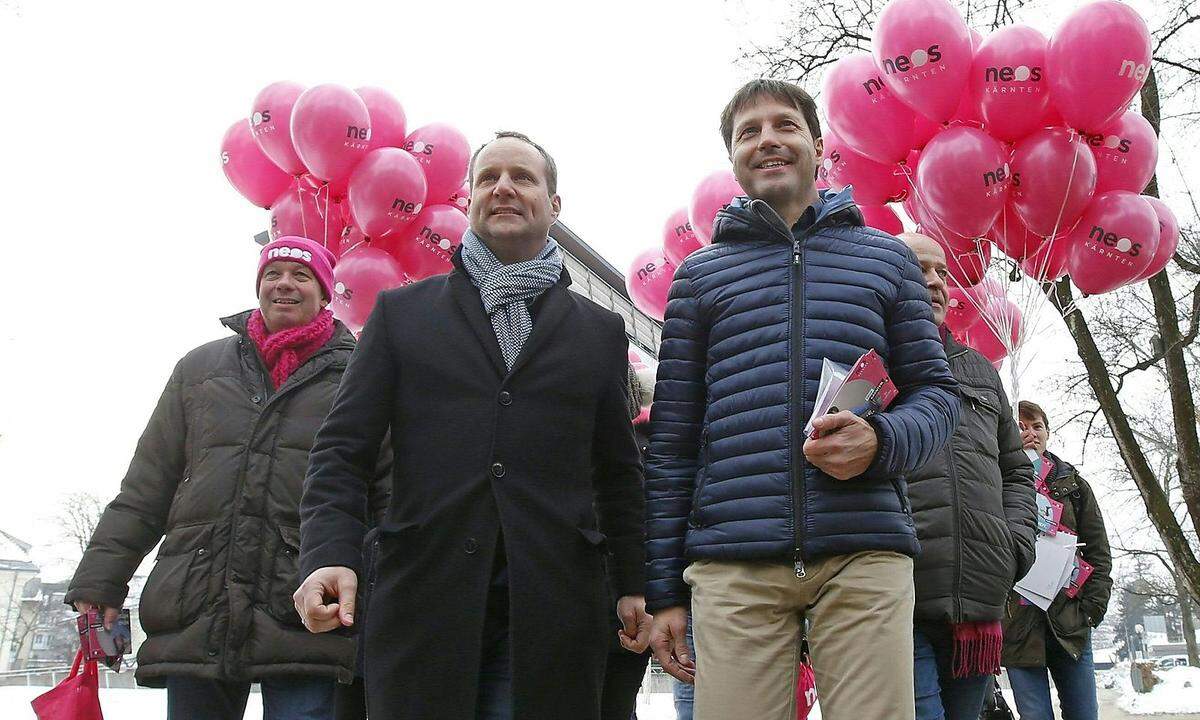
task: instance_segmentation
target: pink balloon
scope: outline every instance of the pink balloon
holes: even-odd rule
[[[331,244],[330,250],[333,251],[336,257],[340,258],[357,247],[366,244],[368,241],[359,228],[347,224],[335,247]]]
[[[1066,238],[1069,249],[1067,266],[1073,282],[1085,294],[1097,294],[1108,292],[1132,281],[1145,271],[1155,256],[1160,235],[1159,220],[1152,205],[1141,196],[1127,191],[1111,191],[1095,197],[1076,226]]]
[[[927,143],[939,132],[944,129],[944,125],[940,123],[936,123],[919,114],[915,116],[913,143],[913,148],[917,150],[924,148]]]
[[[468,213],[470,204],[471,190],[469,183],[465,183],[449,197],[447,204],[454,207],[464,214]]]
[[[388,92],[379,87],[359,87],[354,91],[363,101],[367,108],[370,120],[370,140],[368,144],[368,151],[381,147],[402,147],[406,138],[406,114],[398,100]]]
[[[980,130],[959,125],[945,130],[928,143],[922,152],[916,175],[922,205],[942,226],[954,233],[970,238],[983,236],[1003,209],[1011,182],[1011,175],[1006,151],[1000,143]]]
[[[1158,156],[1158,140],[1151,125],[1140,113],[1130,110],[1100,132],[1083,136],[1092,149],[1098,171],[1096,194],[1113,190],[1125,190],[1140,194],[1146,187],[1155,173]]]
[[[662,253],[661,249],[655,248],[643,252],[637,256],[631,265],[626,277],[626,282],[630,297],[637,308],[648,315],[661,321],[664,317],[668,294],[677,267]]]
[[[853,150],[834,131],[825,133],[823,157],[818,169],[818,175],[826,179],[831,189],[840,190],[852,184],[854,200],[860,204],[879,205],[902,199],[907,195],[907,184],[894,165],[885,165],[869,159]]]
[[[456,128],[444,123],[433,123],[414,130],[406,139],[404,148],[416,158],[425,173],[430,198],[447,198],[457,189],[462,186],[467,176],[470,148],[466,137]]]
[[[366,154],[371,137],[370,117],[366,105],[360,97],[348,88],[333,83],[309,88],[296,102],[292,117],[291,127],[296,151],[314,176],[335,186],[349,177],[354,168]]]
[[[852,148],[859,153],[877,162],[892,165],[905,159],[915,142],[915,113],[888,87],[870,55],[858,52],[836,62],[827,74],[824,83],[829,127]]]
[[[1180,230],[1178,220],[1172,210],[1158,198],[1150,196],[1142,196],[1144,200],[1150,204],[1158,219],[1160,232],[1159,241],[1149,265],[1133,282],[1139,282],[1147,279],[1159,273],[1169,264],[1173,257],[1177,248],[1180,235]]]
[[[370,238],[379,238],[406,228],[421,213],[427,198],[425,177],[415,159],[407,152],[397,148],[385,147],[371,151],[354,170],[349,184],[349,205],[356,225]]]
[[[422,210],[416,220],[399,232],[372,241],[372,245],[387,252],[399,261],[409,281],[414,282],[433,276],[450,272],[453,268],[451,258],[461,244],[462,238],[469,225],[467,217],[460,210],[448,205],[431,205]]]
[[[904,231],[903,225],[900,219],[893,209],[885,205],[860,205],[859,208],[863,215],[865,225],[878,229],[893,235],[898,235]]]
[[[296,83],[283,81],[269,85],[258,93],[251,108],[250,123],[255,141],[263,152],[282,170],[292,175],[300,175],[308,170],[294,148],[291,126],[291,118],[296,101],[305,91],[305,86]]]
[[[1072,228],[1093,195],[1097,177],[1096,164],[1091,152],[1076,133],[1064,128],[1047,128],[1034,131],[1015,145],[1010,165],[1013,175],[1009,206],[1031,232],[1042,237],[1063,233]]]
[[[221,159],[225,176],[238,192],[253,204],[268,209],[272,203],[291,183],[292,177],[281,170],[265,155],[255,141],[248,121],[244,119],[235,122],[226,130],[221,143]]]
[[[687,207],[681,207],[669,216],[663,228],[663,251],[668,260],[673,264],[678,267],[687,256],[702,246],[688,218],[688,211]]]
[[[971,34],[957,10],[946,0],[892,0],[882,9],[873,34],[873,56],[889,88],[910,107],[931,120],[942,122],[949,120],[958,107],[969,77],[973,57]]]
[[[983,321],[979,310],[987,300],[986,294],[981,290],[982,286],[978,285],[974,287],[963,288],[952,286],[948,287],[947,296],[947,305],[944,323],[949,330],[957,337],[961,337],[963,333],[972,329]]]
[[[1028,276],[1039,282],[1051,282],[1057,280],[1067,274],[1067,261],[1070,255],[1070,245],[1065,237],[1057,237],[1047,241],[1040,247],[1021,262],[1021,269]]]
[[[983,43],[976,54],[972,68],[968,95],[973,106],[977,108],[989,134],[1002,141],[1013,142],[1039,128],[1042,116],[1046,113],[1050,95],[1045,66],[1047,39],[1040,32],[1026,25],[1012,25],[993,32]]]
[[[969,287],[977,285],[981,282],[991,261],[991,244],[983,240],[973,240],[944,242],[936,238],[946,254],[947,266],[952,284],[956,284],[960,287]]]
[[[359,333],[370,314],[379,292],[404,284],[405,276],[399,263],[386,252],[368,245],[363,245],[346,253],[338,262],[334,270],[334,294],[330,306],[336,318],[340,320],[354,333]]]
[[[1022,318],[1019,308],[1008,299],[991,298],[980,315],[985,319],[968,330],[963,335],[963,343],[978,351],[994,364],[999,364],[1009,353],[1009,347],[1015,349],[1018,343]],[[1007,335],[1007,343],[1001,339],[1001,335]]]
[[[1010,204],[1001,214],[987,234],[987,238],[993,242],[1003,253],[1014,260],[1019,261],[1024,259],[1033,253],[1044,244],[1045,239],[1029,231],[1028,229],[1012,209]]]
[[[306,185],[297,180],[273,202],[271,207],[269,233],[272,240],[285,236],[300,236],[328,246],[335,245],[346,225],[341,216],[341,209],[337,203],[318,196]]]
[[[1118,118],[1141,88],[1150,71],[1151,54],[1150,35],[1144,20],[1130,7],[1114,0],[1099,0],[1083,6],[1069,15],[1056,30],[1050,41],[1046,56],[1048,77],[1053,101],[1068,126],[1090,132],[1098,132]]]
[[[693,229],[697,237],[703,245],[711,244],[712,240],[713,224],[718,212],[736,197],[746,195],[730,170],[722,170],[713,173],[702,180],[694,190],[689,208],[688,215]]]

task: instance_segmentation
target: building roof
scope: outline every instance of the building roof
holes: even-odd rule
[[[31,545],[0,529],[0,570],[38,572],[39,568],[32,560],[30,555]]]

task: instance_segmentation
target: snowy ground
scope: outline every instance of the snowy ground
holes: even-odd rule
[[[113,688],[100,690],[101,704],[106,720],[166,720],[166,691],[158,689],[119,689]],[[33,720],[34,716],[29,703],[35,697],[49,689],[44,687],[0,687],[0,718],[7,720]],[[672,697],[670,693],[639,694],[638,703],[638,720],[674,720],[675,716]],[[261,696],[252,693],[245,715],[245,720],[262,720]],[[809,717],[818,720],[819,714],[815,713]]]
[[[1109,676],[1114,682],[1113,688],[1119,692],[1118,707],[1131,715],[1147,715],[1167,713],[1200,713],[1200,668],[1186,666],[1153,671],[1163,681],[1147,693],[1137,693],[1133,690],[1128,663],[1122,663],[1112,669]]]

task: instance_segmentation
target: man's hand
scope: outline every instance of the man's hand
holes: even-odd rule
[[[813,426],[819,435],[817,439],[807,438],[802,449],[808,461],[827,474],[839,480],[848,480],[858,476],[867,470],[875,459],[878,449],[878,440],[873,427],[865,420],[848,411],[843,411],[818,417],[813,420]]]
[[[106,630],[111,630],[120,613],[120,608],[108,607],[98,603],[93,603],[85,601],[74,601],[74,608],[81,614],[85,614],[90,610],[94,609],[103,613],[103,625]]]
[[[628,595],[619,599],[616,610],[617,614],[623,625],[623,629],[617,631],[619,640],[623,648],[635,654],[643,654],[649,645],[652,617],[646,613],[644,595]]]
[[[312,633],[323,633],[343,625],[348,627],[352,625],[357,587],[357,575],[350,567],[322,567],[312,572],[296,591],[293,596],[294,605],[305,627]],[[327,598],[337,599],[326,604]]]
[[[682,682],[694,685],[695,671],[695,663],[688,650],[686,642],[687,615],[688,611],[686,607],[678,606],[665,609],[653,616],[650,637],[650,645],[656,658],[665,671]]]

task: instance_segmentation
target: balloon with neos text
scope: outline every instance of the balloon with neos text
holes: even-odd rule
[[[370,120],[370,140],[368,144],[368,151],[381,147],[389,147],[402,148],[407,135],[407,121],[405,112],[398,100],[387,91],[380,88],[367,86],[358,88],[355,91],[367,107]]]
[[[370,115],[365,103],[353,90],[336,84],[326,84],[310,88],[296,101],[291,122],[293,140],[298,154],[315,178],[335,186],[349,178],[354,168],[367,153],[371,137]]]
[[[682,264],[683,260],[690,254],[702,246],[688,218],[688,211],[687,207],[681,207],[669,216],[663,228],[663,248],[665,256],[677,267]]]
[[[421,165],[426,177],[429,198],[449,198],[466,180],[470,155],[470,148],[466,137],[454,127],[443,123],[432,123],[413,130],[406,139],[404,147]]]
[[[1013,177],[1008,206],[1034,234],[1045,237],[1065,232],[1072,228],[1093,196],[1097,175],[1095,159],[1080,136],[1067,128],[1048,128],[1035,131],[1018,142],[1014,148],[1010,165]]]
[[[856,53],[837,61],[826,75],[824,83],[828,124],[833,131],[857,152],[877,162],[889,165],[903,161],[915,144],[915,112],[890,90],[870,54]]]
[[[250,122],[255,141],[263,152],[282,170],[292,175],[299,175],[308,171],[294,147],[291,125],[291,118],[296,101],[306,90],[305,86],[292,82],[282,81],[270,84],[258,93],[251,108]]]
[[[467,217],[460,211],[448,205],[441,204],[427,206],[411,224],[401,231],[372,241],[373,246],[386,251],[399,261],[409,281],[413,282],[437,275],[447,273],[453,269],[452,256],[461,244],[462,238],[469,225]]]
[[[426,179],[417,161],[407,152],[399,148],[385,147],[371,151],[352,173],[349,188],[349,204],[356,225],[371,239],[402,231],[421,213],[427,198]]]
[[[643,312],[660,321],[664,319],[668,295],[676,268],[675,264],[666,258],[661,249],[656,248],[644,251],[635,258],[626,276],[626,285],[634,305]]]
[[[835,131],[825,133],[823,154],[818,169],[818,175],[826,179],[831,189],[839,191],[848,185],[853,185],[853,197],[858,204],[880,205],[893,201],[901,200],[907,195],[907,183],[894,164],[886,165],[874,161],[856,152],[840,138]]]
[[[873,56],[890,90],[917,112],[936,122],[945,122],[954,115],[966,87],[973,59],[972,36],[961,15],[947,0],[891,0],[884,8],[878,19],[872,40]]]
[[[1096,196],[1083,214],[1082,218],[1066,239],[1069,250],[1067,265],[1073,282],[1083,293],[1096,294],[1110,291],[1132,281],[1147,269],[1156,252],[1160,234],[1159,220],[1152,206],[1140,195],[1126,191],[1110,191]]]
[[[1046,37],[1028,25],[1013,25],[995,31],[984,40],[974,59],[968,92],[989,134],[998,139],[1012,143],[1040,127],[1040,122],[1049,104],[1050,93],[1045,71]]]
[[[1084,135],[1084,139],[1090,146],[1096,162],[1098,174],[1095,192],[1100,193],[1112,190],[1124,190],[1136,193],[1143,192],[1155,173],[1158,157],[1158,139],[1150,123],[1138,111],[1125,111],[1117,120],[1098,133]]]
[[[1118,118],[1142,87],[1150,71],[1151,41],[1146,23],[1135,10],[1116,0],[1099,0],[1083,6],[1069,15],[1055,31],[1049,42],[1046,58],[1052,101],[1069,127],[1097,133]]]
[[[222,167],[226,177],[238,192],[253,204],[267,209],[281,193],[291,185],[292,177],[268,158],[255,141],[248,121],[243,119],[235,122],[227,130],[222,139],[221,148]]]
[[[937,222],[955,234],[970,238],[981,237],[989,230],[1004,207],[1011,182],[1011,172],[1008,162],[1008,154],[1002,144],[982,131],[971,127],[960,126],[947,129],[933,138],[922,151],[916,174],[916,181],[920,201]]]

